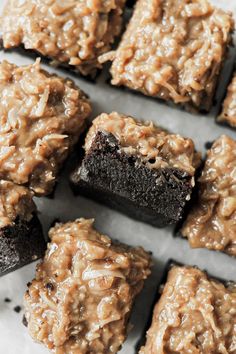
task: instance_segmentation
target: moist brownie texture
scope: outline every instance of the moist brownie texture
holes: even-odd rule
[[[7,49],[22,46],[26,49],[34,50],[42,55],[50,58],[56,63],[61,63],[72,67],[84,75],[93,75],[101,65],[98,61],[99,55],[108,51],[116,36],[120,33],[122,22],[122,14],[125,0],[85,0],[81,1],[75,0],[64,1],[52,0],[48,1],[44,0],[12,0],[7,1],[2,15],[0,29],[2,37],[3,47]]]
[[[216,141],[208,152],[204,168],[198,182],[199,186],[198,199],[189,214],[182,228],[182,235],[188,238],[191,247],[195,248],[202,247],[226,252],[232,255],[236,256],[236,141],[227,136],[223,135]]]
[[[0,121],[1,125],[0,134],[0,178],[12,181],[17,184],[26,185],[39,195],[49,194],[53,188],[58,171],[72,146],[78,141],[80,134],[84,127],[84,123],[91,110],[91,106],[84,93],[70,80],[51,75],[41,69],[39,59],[34,64],[24,67],[19,67],[4,60],[0,65]]]
[[[236,72],[235,72],[231,83],[228,88],[227,94],[223,104],[223,108],[221,113],[217,119],[218,122],[227,124],[234,128],[236,128]]]
[[[0,275],[4,274],[42,257],[46,248],[46,244],[43,235],[41,226],[36,214],[36,207],[32,199],[32,192],[26,188],[4,180],[0,180]]]
[[[232,39],[231,33],[234,27],[232,15],[214,7],[206,0],[198,0],[194,1],[184,0],[138,0],[131,20],[117,50],[100,57],[100,61],[113,60],[111,71],[113,85],[122,85],[143,92],[144,94],[186,105],[190,105],[202,110],[209,110],[211,106],[218,76],[224,60],[227,48]]]
[[[122,244],[113,243],[110,238],[97,232],[93,227],[93,220],[80,219],[64,224],[58,224],[50,230],[49,235],[51,239],[44,260],[37,268],[36,276],[25,295],[26,320],[30,334],[35,340],[44,344],[55,353],[60,354],[68,353],[73,354],[102,354],[117,353],[126,337],[129,318],[135,296],[141,291],[144,281],[150,273],[150,255],[141,248],[132,248]]]
[[[176,222],[181,218],[184,206],[190,198],[192,189],[194,185],[194,174],[200,160],[199,154],[195,153],[194,145],[191,139],[185,139],[178,135],[170,134],[148,122],[142,123],[131,118],[114,112],[110,114],[103,114],[95,119],[86,137],[85,146],[85,156],[81,164],[72,175],[72,181],[75,191],[104,202],[117,209],[123,211],[131,216],[158,226]]]
[[[184,267],[174,266],[170,271],[161,297],[154,310],[152,324],[147,334],[147,338],[146,345],[140,350],[139,354],[186,354],[190,353],[203,354],[232,354],[236,352],[236,285],[232,283],[225,285],[208,277],[205,273],[198,269],[190,267]]]

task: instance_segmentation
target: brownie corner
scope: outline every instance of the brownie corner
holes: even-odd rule
[[[20,220],[22,219],[17,218],[13,224],[3,227],[0,231],[0,274],[1,276],[24,266],[38,259],[43,257],[46,249],[46,242],[43,233],[42,227],[37,215],[35,213],[33,217],[30,221]]]

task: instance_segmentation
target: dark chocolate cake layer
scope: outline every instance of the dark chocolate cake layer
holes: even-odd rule
[[[89,151],[85,156],[80,167],[71,176],[72,185],[75,192],[95,199],[129,215],[134,218],[151,224],[159,227],[178,222],[182,215],[186,202],[191,194],[192,186],[191,182],[192,177],[184,171],[176,168],[165,168],[153,169],[149,168],[137,157],[123,152],[117,140],[114,135],[98,132]]]
[[[34,261],[42,257],[46,249],[46,243],[43,234],[42,228],[38,218],[35,214],[34,217],[29,221],[22,220],[18,218],[12,225],[8,225],[0,229],[0,276],[4,275]]]

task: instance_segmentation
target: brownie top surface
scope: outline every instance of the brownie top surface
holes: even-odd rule
[[[90,104],[82,91],[70,80],[51,75],[41,69],[40,63],[38,59],[33,65],[19,67],[6,61],[0,63],[0,121],[1,125],[0,134],[0,155],[1,159],[0,170],[0,177],[14,182],[18,184],[26,184],[38,194],[46,194],[51,191],[59,167],[66,157],[69,149],[78,139],[85,121],[91,110]]]
[[[101,353],[116,353],[126,337],[127,322],[134,298],[142,289],[144,280],[150,274],[150,255],[141,248],[132,248],[122,244],[114,244],[110,238],[97,232],[93,227],[93,220],[80,219],[64,224],[58,224],[50,230],[49,235],[51,239],[45,258],[37,270],[36,276],[25,295],[26,317],[30,334],[34,339],[43,343],[57,353]]]
[[[104,56],[104,60],[109,59],[113,60],[111,71],[113,85],[124,85],[152,96],[158,96],[163,99],[171,99],[176,103],[193,103],[198,107],[208,96],[210,101],[214,90],[214,82],[224,59],[226,46],[232,38],[231,33],[234,26],[232,16],[222,10],[215,8],[206,0],[198,0],[194,1],[184,0],[138,0],[131,20],[117,50]]]
[[[169,272],[167,281],[160,299],[155,307],[153,317],[152,324],[147,334],[147,341],[145,346],[141,349],[140,354],[158,354],[163,353],[167,354],[178,353],[185,354],[189,353],[214,354],[224,354],[235,353],[236,325],[236,285],[230,282],[227,287],[221,283],[208,277],[205,273],[196,268],[174,266]]]
[[[236,73],[235,71],[231,82],[228,88],[226,97],[223,104],[223,109],[217,120],[220,122],[224,122],[232,126],[232,127],[236,127]]]
[[[199,181],[199,191],[198,200],[191,210],[185,223],[182,229],[182,234],[188,238],[192,247],[206,247],[212,249],[225,251],[232,255],[236,256],[236,141],[227,136],[223,135],[216,140],[212,147],[208,152],[206,162]]]
[[[125,0],[87,0],[83,1],[73,0],[63,1],[53,0],[49,1],[35,0],[13,0],[7,1],[1,19],[1,29],[3,44],[5,48],[16,47],[22,45],[27,49],[36,50],[41,54],[63,63],[77,67],[83,75],[91,74],[95,68],[100,66],[97,60],[98,55],[105,52],[110,49],[110,45],[113,41],[115,36],[120,33],[121,25],[121,15]]]
[[[28,189],[24,187],[20,186],[8,181],[0,180],[0,228],[7,226],[12,225],[17,218],[27,221],[31,220],[34,212],[36,211],[36,207],[32,199],[32,192]]]
[[[120,114],[116,112],[112,112],[111,114],[102,114],[93,121],[93,124],[86,137],[85,146],[86,153],[88,152],[97,133],[100,132],[110,133],[115,136],[124,152],[131,155],[136,155],[142,159],[147,165],[149,167],[153,169],[171,167],[185,171],[191,176],[195,175],[195,170],[198,166],[200,162],[200,154],[195,152],[194,144],[192,140],[176,134],[171,134],[160,128],[155,126],[150,122],[144,122],[138,121],[131,117]]]

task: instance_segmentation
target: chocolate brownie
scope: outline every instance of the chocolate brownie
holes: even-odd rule
[[[198,181],[198,197],[196,202],[190,211],[181,231],[182,235],[188,238],[191,247],[196,248],[206,248],[225,252],[236,257],[236,141],[225,135],[223,135],[216,140],[211,148],[207,153],[207,158],[201,175]]]
[[[43,256],[46,249],[46,245],[42,230],[42,228],[36,213],[36,207],[32,199],[32,193],[27,188],[20,186],[8,181],[0,180],[0,274],[1,276],[25,265]]]
[[[197,353],[206,354],[235,353],[236,321],[236,313],[235,309],[236,299],[236,284],[231,282],[223,283],[210,277],[204,272],[196,268],[185,266],[173,266],[169,272],[167,281],[164,287],[161,297],[155,307],[151,326],[147,333],[147,337],[146,344],[140,350],[139,354],[159,354],[161,353],[170,354],[174,353],[178,354]]]
[[[88,0],[79,1],[75,0],[65,1],[61,2],[56,0],[44,1],[25,0],[23,3],[21,0],[12,0],[6,2],[1,18],[0,27],[3,48],[8,49],[22,46],[27,50],[33,50],[43,56],[51,59],[54,65],[59,64],[72,68],[84,75],[94,76],[97,70],[102,67],[98,60],[99,55],[108,51],[115,39],[119,35],[122,25],[122,17],[125,0],[108,0],[104,1]]]
[[[135,7],[134,12],[117,50],[107,53],[100,57],[101,62],[112,60],[111,72],[113,85],[125,86],[151,96],[207,111],[211,108],[218,78],[226,56],[227,49],[232,40],[232,34],[234,27],[234,22],[231,14],[214,7],[206,0],[165,0],[161,1],[153,0],[138,0]]]
[[[86,137],[85,146],[85,155],[80,165],[72,174],[71,178],[73,189],[77,193],[94,198],[130,215],[139,220],[147,222],[156,226],[162,226],[177,222],[181,219],[185,205],[190,198],[192,189],[194,185],[194,174],[200,160],[199,154],[195,152],[194,145],[191,139],[186,139],[178,135],[171,134],[147,122],[143,123],[136,121],[130,117],[113,112],[109,115],[103,114],[95,119]]]
[[[91,106],[85,94],[69,79],[65,79],[48,73],[41,68],[39,59],[33,65],[19,67],[6,61],[0,62],[0,122],[1,126],[0,137],[0,156],[1,160],[0,171],[0,178],[12,181],[17,184],[25,185],[31,189],[38,195],[46,195],[52,192],[59,170],[70,151],[77,141],[84,128],[86,119],[91,111]]]
[[[122,244],[113,242],[108,236],[99,233],[93,227],[93,220],[78,219],[73,222],[62,223],[57,224],[49,231],[50,242],[43,262],[37,266],[36,277],[29,285],[28,290],[25,295],[25,323],[28,327],[29,332],[33,339],[43,344],[55,353],[106,354],[117,353],[127,336],[128,322],[136,295],[142,290],[145,280],[150,273],[150,254],[146,252],[140,247],[135,248]]]

